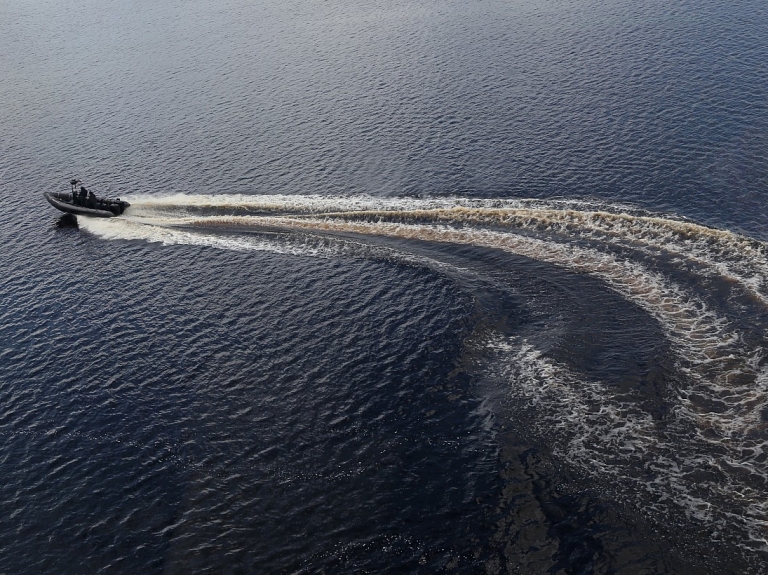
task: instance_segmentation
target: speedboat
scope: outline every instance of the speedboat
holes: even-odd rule
[[[96,217],[115,217],[120,215],[131,205],[123,200],[99,197],[82,186],[80,180],[72,179],[70,182],[71,192],[44,192],[44,197],[52,206],[64,212],[72,214]]]

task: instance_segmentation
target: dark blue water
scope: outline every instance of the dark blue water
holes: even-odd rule
[[[0,573],[476,572],[481,573],[763,573],[768,555],[768,190],[768,9],[762,2],[692,2],[316,1],[26,2],[7,0],[0,3],[0,171],[6,184],[0,233]],[[44,202],[42,191],[63,191],[74,174],[93,190],[125,198],[133,204],[123,217],[107,220],[64,217]]]

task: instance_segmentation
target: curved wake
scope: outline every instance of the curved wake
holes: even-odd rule
[[[107,220],[79,219],[81,227],[103,238],[203,245],[227,249],[262,250],[327,257],[339,252],[338,245],[305,240],[312,235],[361,238],[375,236],[495,248],[596,278],[624,298],[640,307],[660,324],[676,356],[677,381],[666,398],[670,414],[662,426],[635,403],[609,393],[603,382],[591,381],[550,360],[523,338],[500,336],[487,344],[496,361],[490,370],[510,384],[510,393],[537,406],[542,428],[561,430],[565,439],[552,450],[589,473],[628,480],[655,497],[660,508],[670,502],[685,509],[689,516],[724,527],[740,527],[746,535],[746,548],[768,550],[768,361],[763,352],[768,334],[768,245],[743,236],[631,208],[568,200],[387,199],[364,197],[277,196],[178,196],[135,197],[126,217]],[[709,285],[717,285],[726,297],[709,294]],[[640,466],[647,473],[630,475],[627,468]]]

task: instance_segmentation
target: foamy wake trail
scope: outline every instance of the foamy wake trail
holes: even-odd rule
[[[650,502],[644,502],[643,510],[653,509],[662,514],[669,501],[680,507],[690,516],[717,527],[712,539],[734,537],[736,527],[741,533],[736,535],[737,544],[752,549],[767,549],[766,530],[768,526],[768,501],[765,497],[765,470],[751,468],[733,454],[723,453],[716,458],[706,455],[697,438],[690,441],[680,441],[688,431],[682,421],[673,421],[661,426],[650,414],[638,409],[636,404],[611,395],[610,388],[601,383],[583,378],[549,359],[525,340],[497,335],[486,343],[491,355],[489,372],[495,377],[514,382],[515,401],[524,402],[536,409],[538,417],[534,421],[539,436],[545,438],[555,454],[578,466],[611,489],[622,492],[630,484],[650,495]],[[763,481],[743,482],[743,472],[763,474]],[[638,503],[632,494],[626,502],[634,508]]]
[[[620,243],[636,248],[646,247],[651,255],[661,252],[676,254],[711,268],[713,272],[733,280],[768,304],[768,245],[725,230],[719,230],[676,219],[671,219],[645,213],[633,207],[575,200],[489,199],[454,198],[419,199],[411,198],[376,198],[368,196],[337,197],[290,195],[245,196],[241,195],[193,195],[178,194],[162,197],[140,196],[131,199],[130,214],[155,216],[159,213],[189,216],[189,210],[252,211],[260,214],[322,216],[330,218],[361,219],[407,223],[429,222],[478,226],[502,226],[537,233],[557,234],[571,238],[579,237]]]
[[[257,249],[315,255],[307,246],[290,246],[253,234],[221,233],[240,229],[300,232],[307,234],[378,236],[495,248],[595,277],[658,320],[678,358],[678,369],[684,382],[671,392],[672,428],[687,426],[688,439],[664,437],[650,417],[631,406],[607,397],[603,385],[580,381],[562,367],[552,365],[525,342],[504,343],[518,350],[508,359],[522,392],[548,408],[548,418],[571,431],[566,456],[595,473],[619,473],[619,460],[645,459],[656,472],[655,484],[665,489],[667,498],[681,502],[693,515],[706,519],[726,513],[718,501],[738,501],[753,542],[764,545],[768,526],[765,414],[768,409],[768,373],[762,347],[766,334],[742,334],[734,321],[664,273],[650,267],[657,255],[677,264],[688,273],[722,276],[754,298],[756,305],[768,306],[768,250],[766,244],[732,233],[626,208],[570,201],[442,199],[384,199],[365,197],[273,196],[176,196],[160,198],[132,198],[128,217],[105,220],[79,219],[83,228],[106,239],[141,239],[169,244],[195,244],[230,249]],[[718,481],[695,480],[688,469],[707,445],[723,454],[706,465],[717,467]],[[687,448],[674,447],[682,441]]]
[[[78,217],[79,227],[102,238],[110,240],[139,240],[166,245],[193,245],[240,251],[266,251],[291,255],[306,255],[320,257],[329,257],[335,254],[334,250],[316,244],[286,243],[267,237],[229,234],[201,233],[177,227],[187,222],[182,218],[167,218],[159,217],[148,220],[121,218],[106,219]]]

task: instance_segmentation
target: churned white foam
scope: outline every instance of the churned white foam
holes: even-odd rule
[[[136,195],[128,199],[131,203],[130,214],[135,215],[151,214],[160,211],[181,211],[192,208],[207,208],[225,210],[248,209],[261,212],[320,214],[339,212],[361,212],[375,210],[388,210],[407,211],[417,209],[435,209],[452,207],[463,200],[446,198],[427,200],[408,198],[378,198],[369,196],[277,195],[202,195],[174,194],[165,196]]]
[[[475,222],[498,222],[529,230],[550,232],[571,237],[581,237],[614,243],[619,242],[634,248],[649,248],[644,251],[651,255],[661,252],[674,254],[709,267],[717,274],[738,282],[761,299],[764,303],[768,303],[768,245],[725,230],[718,230],[688,222],[657,217],[598,211],[588,211],[540,209],[465,210],[453,210],[466,212],[461,216]]]
[[[609,205],[599,201],[570,199],[549,199],[545,200],[517,198],[494,199],[470,198],[451,196],[431,198],[381,197],[366,195],[334,196],[314,195],[287,195],[283,194],[259,195],[228,194],[212,195],[176,193],[165,195],[133,195],[128,199],[131,203],[131,213],[148,212],[155,210],[182,210],[192,208],[208,208],[225,210],[252,209],[262,212],[319,214],[344,213],[385,212],[389,211],[402,212],[425,210],[443,210],[460,208],[489,210],[530,209],[585,210],[608,209],[622,213],[632,213],[640,211],[636,207],[619,204]]]
[[[139,240],[166,245],[193,245],[240,251],[266,251],[294,255],[307,255],[319,257],[330,257],[333,251],[316,245],[303,245],[280,242],[274,239],[241,235],[207,234],[176,227],[164,227],[164,223],[177,225],[181,223],[177,220],[165,221],[157,217],[144,223],[137,219],[117,218],[100,218],[78,217],[78,226],[99,237],[109,240]]]
[[[603,383],[581,377],[548,358],[524,339],[496,334],[484,344],[490,355],[489,376],[509,382],[509,392],[516,405],[525,405],[534,409],[538,436],[545,440],[554,455],[575,465],[599,481],[608,478],[633,485],[650,496],[643,508],[663,511],[667,502],[672,502],[693,518],[725,529],[737,526],[747,534],[748,540],[741,542],[746,546],[767,549],[768,505],[762,490],[742,480],[744,473],[762,474],[763,486],[766,479],[765,468],[747,464],[727,453],[715,458],[707,455],[710,446],[697,434],[688,434],[685,420],[671,419],[663,423],[656,421],[625,393],[615,394]]]

